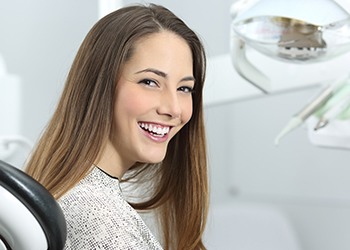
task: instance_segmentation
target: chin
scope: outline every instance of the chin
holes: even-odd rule
[[[144,157],[142,157],[142,162],[146,163],[153,164],[159,163],[163,161],[165,157],[165,153],[158,153],[160,154],[156,154],[152,155],[153,156],[148,155]]]
[[[152,164],[159,163],[163,161],[166,155],[167,151],[167,145],[164,145],[155,147],[152,145],[148,145],[147,147],[143,147],[142,149],[143,150],[138,152],[138,157],[140,162],[148,163]]]
[[[144,162],[151,164],[156,164],[162,162],[164,159],[164,157],[162,157],[158,158],[146,159]]]

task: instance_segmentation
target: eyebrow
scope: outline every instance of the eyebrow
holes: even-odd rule
[[[150,72],[155,74],[161,77],[166,78],[169,76],[166,73],[156,69],[152,68],[146,68],[146,69],[139,71],[136,72],[136,74],[144,73],[146,72]],[[187,76],[183,78],[182,77],[181,81],[195,81],[195,78],[192,76]]]

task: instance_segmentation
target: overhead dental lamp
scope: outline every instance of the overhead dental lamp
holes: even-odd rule
[[[287,62],[296,63],[311,63],[329,60],[350,51],[350,16],[348,12],[333,0],[281,0],[277,1],[273,0],[239,0],[232,5],[231,10],[232,23],[231,24],[231,49],[232,61],[236,70],[242,77],[265,93],[268,93],[271,89],[271,79],[255,66],[246,54],[248,46],[269,57]]]

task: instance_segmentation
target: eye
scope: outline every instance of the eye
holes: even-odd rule
[[[178,91],[181,91],[185,93],[193,93],[194,92],[194,88],[189,86],[182,86],[178,88]]]
[[[157,87],[158,85],[159,84],[155,81],[150,79],[144,79],[138,82],[138,83],[146,85],[152,87]]]

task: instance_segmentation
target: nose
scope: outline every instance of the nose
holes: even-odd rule
[[[162,93],[160,99],[160,103],[157,111],[159,115],[164,115],[168,116],[172,118],[178,118],[180,117],[182,112],[181,105],[178,95],[177,91],[171,91],[169,90]]]

